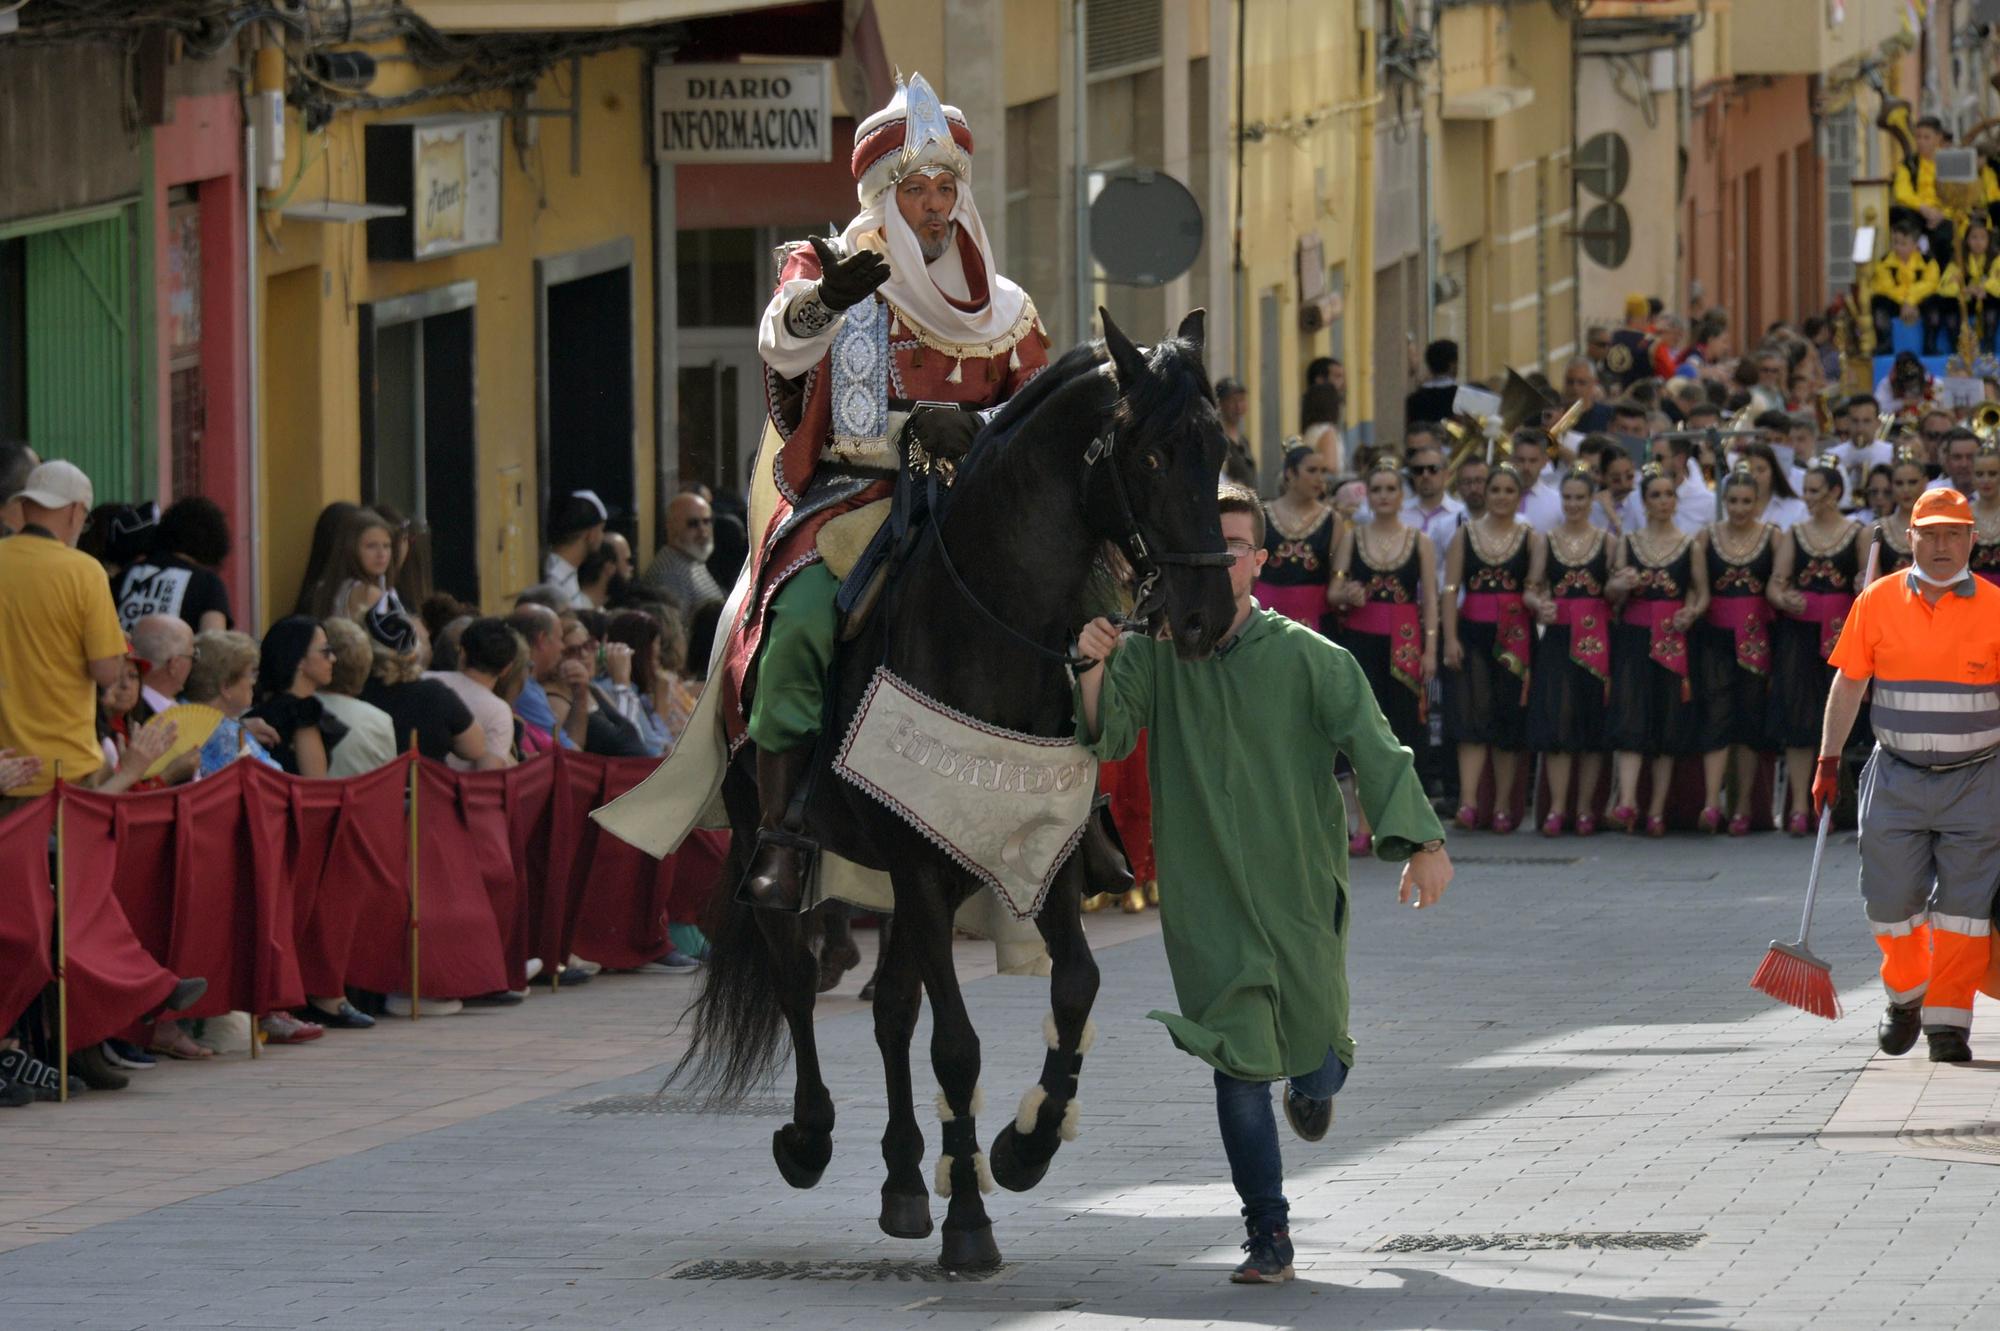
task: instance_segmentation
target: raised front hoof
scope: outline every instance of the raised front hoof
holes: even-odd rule
[[[988,1155],[988,1162],[994,1181],[1010,1191],[1024,1192],[1037,1186],[1046,1174],[1053,1156],[1053,1150],[1034,1160],[1032,1137],[1024,1137],[1010,1122],[996,1135]]]
[[[879,1223],[883,1232],[892,1237],[908,1239],[920,1239],[928,1237],[934,1228],[930,1212],[928,1195],[923,1193],[894,1193],[885,1191],[882,1195]]]
[[[989,1224],[970,1230],[959,1230],[947,1225],[944,1230],[940,1266],[950,1272],[976,1273],[994,1270],[1003,1263]]]
[[[789,1122],[773,1134],[772,1149],[775,1162],[784,1180],[795,1189],[810,1189],[819,1182],[830,1160],[832,1148],[830,1133],[811,1133]]]

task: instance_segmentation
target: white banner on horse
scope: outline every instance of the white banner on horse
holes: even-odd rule
[[[1096,786],[1097,759],[1073,740],[1032,736],[993,727],[928,699],[881,666],[873,677],[835,759],[834,770],[894,811],[980,880],[995,888],[1010,912],[1024,921],[1037,914],[1056,873],[1081,838]]]

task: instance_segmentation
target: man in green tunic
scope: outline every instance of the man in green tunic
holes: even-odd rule
[[[1436,903],[1453,876],[1440,824],[1422,791],[1409,749],[1398,746],[1359,666],[1347,651],[1286,617],[1258,608],[1249,593],[1265,557],[1262,507],[1252,492],[1226,484],[1220,499],[1222,532],[1232,555],[1236,617],[1220,648],[1207,660],[1183,661],[1166,642],[1118,633],[1106,619],[1093,620],[1079,635],[1079,653],[1099,663],[1078,676],[1079,738],[1103,759],[1123,758],[1147,729],[1163,935],[1181,1012],[1154,1012],[1179,1047],[1213,1066],[1221,1133],[1248,1229],[1247,1258],[1231,1276],[1241,1284],[1291,1279],[1293,1255],[1269,1082],[1287,1079],[1286,1116],[1308,1142],[1323,1137],[1353,1056],[1344,965],[1348,917],[1346,816],[1334,776],[1336,750],[1347,755],[1383,861],[1406,860],[1399,897],[1420,909]]]

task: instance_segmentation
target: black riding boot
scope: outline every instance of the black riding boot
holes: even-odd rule
[[[739,895],[757,907],[796,912],[801,908],[803,891],[801,853],[802,829],[789,825],[787,819],[796,786],[811,760],[816,747],[809,743],[776,754],[759,749],[757,757],[757,781],[761,811],[759,839]]]

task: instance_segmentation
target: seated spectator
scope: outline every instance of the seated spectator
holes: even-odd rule
[[[215,502],[197,495],[177,501],[161,514],[150,552],[124,570],[116,585],[120,620],[128,632],[147,614],[160,613],[178,616],[197,632],[229,628],[232,622],[227,588],[215,570],[231,551],[231,535],[225,514]]]
[[[359,696],[369,679],[374,663],[372,646],[366,632],[354,621],[336,618],[324,621],[321,625],[333,654],[329,683],[316,694],[326,714],[346,727],[348,733],[330,756],[328,775],[336,779],[372,771],[396,758],[397,752],[395,725],[388,714]]]
[[[602,611],[605,607],[623,599],[628,590],[628,584],[617,575],[617,551],[606,542],[584,555],[577,574],[579,593],[590,609]]]
[[[436,592],[417,605],[417,616],[424,625],[433,649],[434,660],[442,643],[446,628],[454,622],[476,618],[479,613],[477,608],[460,601],[448,593]]]
[[[562,617],[562,667],[566,673],[573,664],[586,671],[583,688],[550,695],[550,704],[559,721],[566,721],[580,705],[586,710],[584,751],[597,755],[616,757],[651,756],[637,727],[620,714],[609,695],[591,684],[601,657],[608,674],[612,653],[604,650],[597,636],[578,616],[571,615]],[[629,670],[630,650],[622,647],[617,654],[621,672]]]
[[[714,517],[711,505],[699,495],[684,492],[671,500],[667,516],[665,542],[639,581],[642,589],[664,597],[684,614],[691,614],[708,601],[723,601],[724,593],[705,564],[714,551]]]
[[[194,658],[194,634],[187,624],[176,616],[153,613],[140,619],[132,631],[133,653],[141,664],[141,701],[151,714],[165,711],[178,701]]]
[[[278,737],[269,752],[288,774],[318,779],[330,775],[330,756],[346,738],[348,728],[326,711],[317,694],[332,681],[333,651],[319,622],[307,616],[289,616],[271,627],[263,641],[256,684],[257,705],[250,714],[266,722]]]
[[[693,710],[697,690],[679,674],[685,663],[685,642],[676,613],[664,604],[651,613],[639,610],[623,611],[613,616],[605,632],[609,644],[630,647],[630,686],[635,690],[640,712],[634,719],[649,746],[660,755],[670,751]],[[624,706],[615,692],[612,701]]]
[[[562,628],[558,613],[545,605],[523,601],[505,623],[528,645],[529,663],[521,689],[512,706],[521,724],[520,748],[524,759],[559,747],[580,749],[586,732],[588,710],[565,709],[564,715],[573,723],[567,728],[557,722],[548,687],[552,685],[567,696],[577,687],[587,686],[591,672],[580,661],[574,671],[566,670],[563,655]]]
[[[460,668],[461,662],[459,643],[463,632],[477,617],[469,614],[464,616],[453,618],[432,632],[426,623],[427,637],[431,645],[430,656],[430,669],[434,672],[455,672]]]
[[[413,739],[420,754],[441,762],[453,754],[465,761],[471,770],[486,770],[505,766],[504,756],[488,753],[483,733],[469,709],[448,686],[423,676],[429,653],[420,621],[380,604],[368,617],[367,628],[373,644],[374,666],[362,697],[388,714],[395,726],[398,751],[406,749]]]
[[[567,613],[571,608],[566,594],[559,588],[551,584],[544,583],[524,589],[515,599],[516,610],[531,605],[546,608],[556,615]]]
[[[395,547],[394,531],[387,520],[370,509],[358,509],[347,517],[336,536],[331,554],[311,597],[309,614],[318,619],[337,617],[359,620],[389,594]]]
[[[227,630],[209,630],[195,636],[195,659],[182,692],[184,702],[210,706],[224,718],[200,750],[196,779],[210,777],[241,757],[248,757],[277,769],[280,765],[242,722],[253,702],[260,658],[257,643],[247,635]]]
[[[119,681],[99,689],[98,729],[105,762],[95,788],[107,794],[140,789],[154,789],[188,779],[194,768],[194,754],[185,755],[159,777],[148,778],[146,774],[155,762],[172,747],[178,729],[172,720],[156,719],[141,699],[141,664],[135,656],[127,655]]]
[[[517,680],[525,668],[527,649],[520,637],[500,618],[471,619],[458,634],[458,669],[428,673],[425,677],[447,685],[470,711],[483,734],[487,754],[498,756],[497,766],[515,765],[515,723],[513,709],[499,695],[500,683],[511,675]],[[470,770],[472,764],[454,754],[445,761],[456,770]]]

